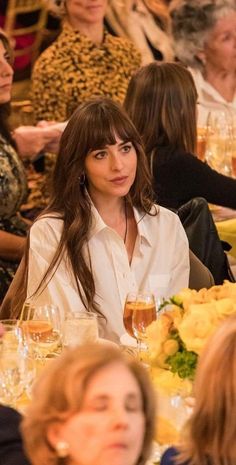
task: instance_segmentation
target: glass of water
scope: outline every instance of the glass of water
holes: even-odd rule
[[[84,344],[97,342],[98,338],[98,328],[97,315],[92,312],[83,311],[76,313],[69,313],[66,317],[64,322],[63,335],[63,343],[65,347],[75,347]]]

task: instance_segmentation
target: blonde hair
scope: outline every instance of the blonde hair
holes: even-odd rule
[[[211,464],[218,465],[236,465],[236,423],[235,419],[236,413],[236,315],[228,318],[214,334],[208,343],[200,358],[197,370],[194,388],[196,400],[194,412],[187,427],[186,437],[180,450],[180,454],[177,458],[176,463],[181,463],[184,461],[189,461],[189,465],[207,465]]]
[[[154,435],[155,415],[155,398],[151,383],[145,369],[137,362],[132,358],[128,358],[123,355],[119,349],[98,345],[85,346],[69,350],[57,359],[51,362],[49,367],[44,371],[35,386],[33,392],[32,402],[22,423],[22,430],[24,443],[26,451],[32,464],[35,465],[40,463],[53,465],[58,463],[58,459],[55,451],[50,445],[47,439],[48,426],[54,422],[64,422],[72,415],[80,410],[87,385],[94,374],[100,369],[108,365],[119,362],[128,368],[135,378],[139,386],[143,400],[143,408],[145,419],[145,431],[142,450],[139,458],[137,462],[138,465],[144,465],[149,456],[152,440]]]

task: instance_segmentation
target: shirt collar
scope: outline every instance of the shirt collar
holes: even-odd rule
[[[137,208],[133,207],[134,214],[135,218],[137,224],[138,234],[142,242],[146,242],[150,246],[152,246],[155,239],[152,235],[150,229],[145,222],[145,218],[148,214],[137,209]],[[92,201],[91,202],[92,224],[91,229],[89,235],[89,239],[98,234],[103,230],[110,229],[109,226],[106,225]],[[156,210],[158,215],[159,208],[156,204],[152,209],[151,214]]]
[[[235,105],[236,101],[236,94],[235,92],[234,98],[232,102],[227,102],[219,92],[208,82],[204,79],[202,74],[200,70],[196,69],[190,69],[190,71],[193,77],[197,87],[199,102],[200,103],[204,104],[205,103],[204,94],[209,102],[218,102],[223,103],[223,104],[228,106]]]

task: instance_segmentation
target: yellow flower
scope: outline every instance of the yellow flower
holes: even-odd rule
[[[230,298],[225,298],[215,302],[217,313],[220,319],[226,319],[224,318],[232,314],[236,313],[236,303]]]
[[[177,341],[173,339],[169,339],[163,343],[163,351],[166,356],[166,357],[174,355],[178,350],[179,349],[179,345]]]
[[[213,332],[216,328],[218,324],[218,320],[215,303],[213,301],[212,303],[198,304],[191,305],[188,313],[184,317],[178,328],[180,337],[186,346],[187,350],[196,352],[198,354],[200,353],[206,342],[208,338]]]

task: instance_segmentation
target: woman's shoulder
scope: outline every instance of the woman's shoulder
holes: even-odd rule
[[[43,233],[46,235],[51,233],[54,235],[61,234],[61,233],[63,226],[63,220],[61,216],[57,213],[52,212],[54,213],[46,213],[42,215],[41,215],[35,220],[30,229],[30,235],[38,233]]]
[[[160,224],[163,224],[167,226],[170,225],[179,224],[180,222],[178,215],[173,211],[167,208],[161,206],[157,204],[153,204],[151,209],[149,213],[143,213],[139,212],[138,214],[138,218],[137,219],[137,215],[135,215],[138,222],[144,219],[144,223],[145,223],[151,226],[151,225],[159,227]]]

